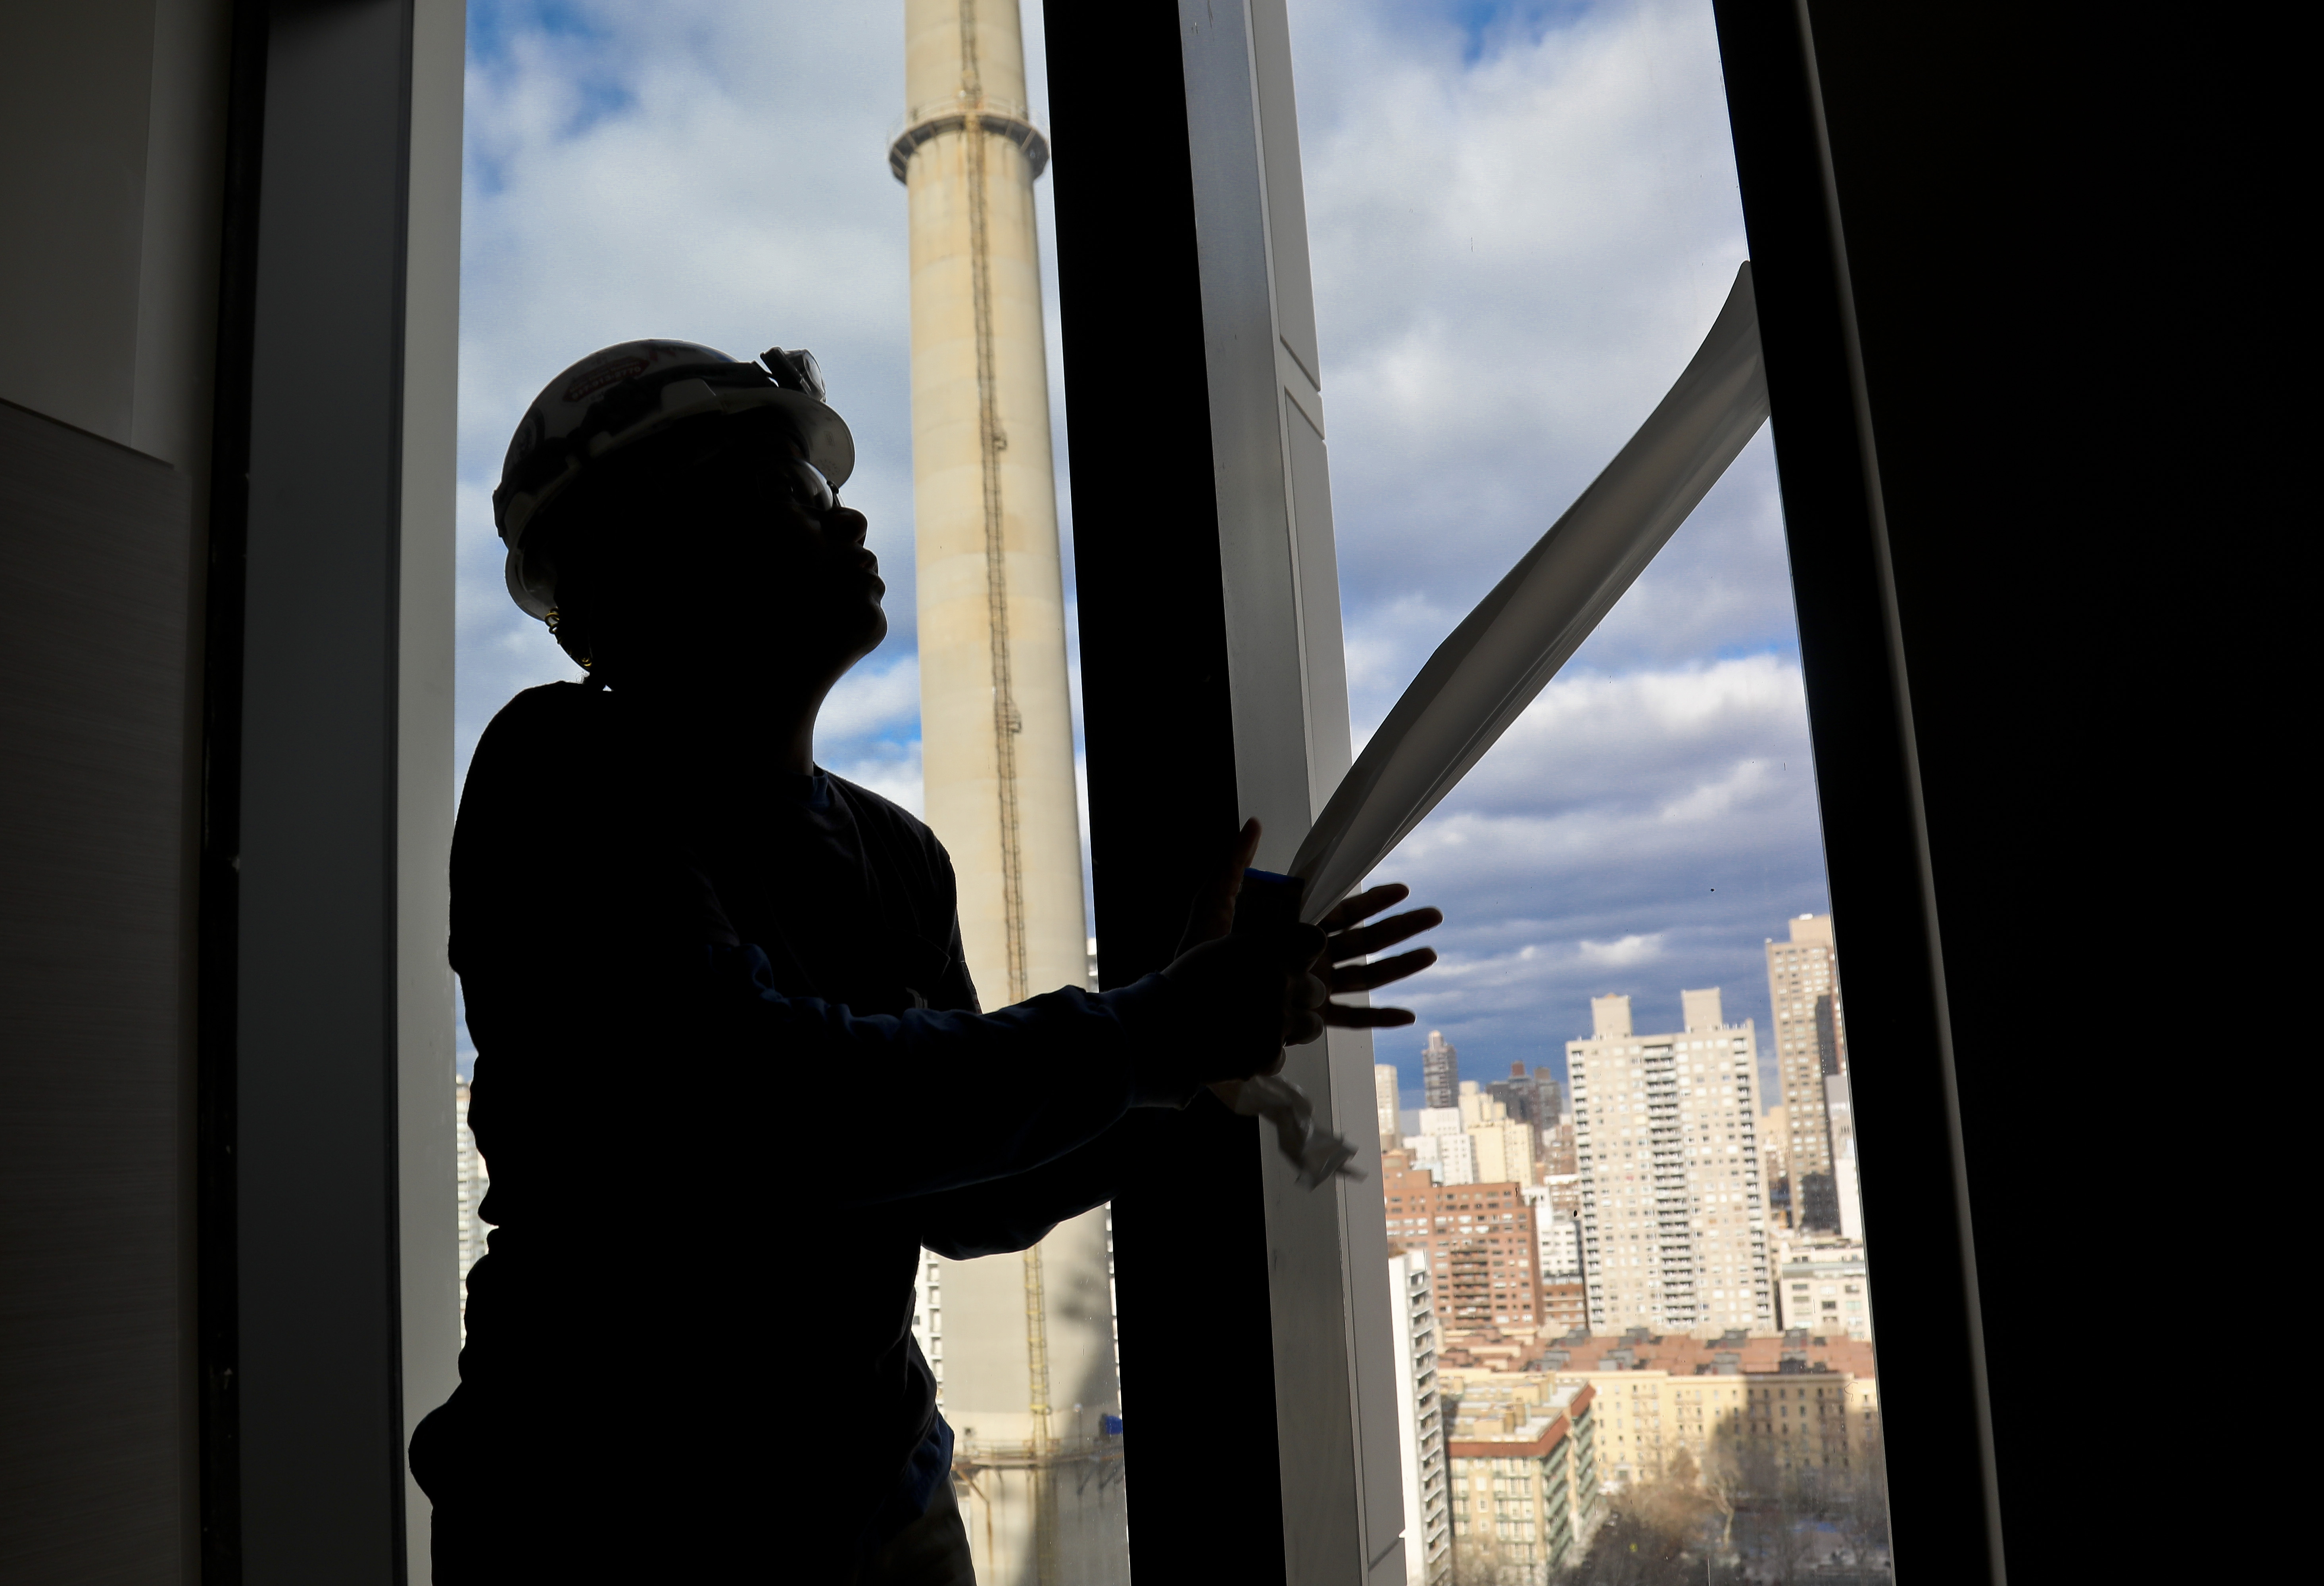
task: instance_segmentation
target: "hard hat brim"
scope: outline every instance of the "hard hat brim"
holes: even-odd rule
[[[856,465],[856,450],[851,430],[842,417],[827,404],[804,393],[776,387],[770,393],[777,406],[791,419],[807,452],[807,460],[824,475],[835,490],[844,484]]]

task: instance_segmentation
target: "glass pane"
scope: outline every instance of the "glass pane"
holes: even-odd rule
[[[951,854],[966,968],[986,1009],[1094,979],[1079,802],[1061,401],[1056,397],[1054,272],[1039,8],[1010,0],[911,0],[835,8],[704,0],[679,7],[508,3],[471,6],[462,355],[459,734],[462,776],[489,721],[520,690],[582,675],[546,629],[510,602],[491,500],[512,433],[542,383],[591,350],[637,337],[682,337],[748,360],[770,346],[811,347],[857,447],[842,500],[865,514],[887,588],[888,637],[824,702],[813,748],[823,770],[925,818]],[[891,1306],[927,1360],[954,1435],[953,1482],[981,1581],[1127,1581],[1123,1418],[1115,1363],[1109,1213],[1101,1205],[1069,1217],[1029,1249],[932,1218],[919,1237],[1002,1250],[959,1260],[922,1249]],[[663,1160],[636,1166],[640,1200],[683,1194],[687,1140],[662,1139]],[[864,1074],[788,1097],[802,1120],[881,1084]],[[463,1040],[461,1106],[490,1092],[493,1056]],[[636,1078],[645,1096],[687,1077],[641,1051]],[[875,1120],[817,1126],[862,1130],[866,1174],[881,1173]],[[491,1231],[464,1200],[463,1268]],[[479,1154],[463,1125],[464,1159],[482,1186],[491,1145]],[[785,1169],[779,1129],[769,1135],[769,1176]],[[903,991],[947,1006],[935,980]]]
[[[1412,984],[1418,1027],[1375,1040],[1390,1290],[1404,1380],[1406,1566],[1410,1581],[1773,1581],[1888,1578],[1872,1305],[1848,1093],[1849,1049],[1771,446],[1763,431],[1533,707],[1379,872],[1445,911],[1441,964]],[[1746,248],[1709,0],[1552,6],[1290,0],[1355,725],[1360,746],[1438,643],[1611,458],[1684,367],[1727,298]]]

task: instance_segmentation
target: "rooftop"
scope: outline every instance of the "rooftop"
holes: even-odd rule
[[[1500,1457],[1539,1458],[1547,1455],[1571,1429],[1566,1415],[1554,1412],[1534,1413],[1518,1421],[1515,1406],[1506,1414],[1472,1419],[1465,1415],[1457,1421],[1447,1441],[1447,1452],[1453,1458]]]
[[[1440,1351],[1440,1363],[1451,1369],[1489,1372],[1589,1373],[1616,1371],[1660,1371],[1675,1376],[1831,1371],[1865,1379],[1877,1378],[1875,1348],[1869,1342],[1795,1329],[1785,1334],[1747,1335],[1734,1331],[1716,1340],[1677,1334],[1652,1334],[1641,1328],[1618,1335],[1570,1333],[1562,1338],[1532,1342],[1522,1334],[1461,1335]]]

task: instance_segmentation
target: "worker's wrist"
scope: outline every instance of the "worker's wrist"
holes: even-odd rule
[[[1150,973],[1130,985],[1103,994],[1102,999],[1133,1037],[1130,1049],[1130,1100],[1132,1106],[1184,1108],[1203,1087],[1202,1064],[1194,1055],[1200,1050],[1201,1034],[1192,996],[1161,973]]]

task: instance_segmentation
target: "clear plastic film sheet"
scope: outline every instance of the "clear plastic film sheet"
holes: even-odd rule
[[[1439,648],[1388,715],[1300,845],[1290,872],[1303,886],[1301,918],[1314,923],[1359,884],[1445,797],[1543,690],[1722,475],[1769,416],[1769,404],[1748,263],[1740,267],[1728,299],[1693,359],[1651,415],[1600,475]],[[1308,1099],[1288,1082],[1274,1077],[1243,1086],[1234,1110],[1268,1118],[1310,1188],[1350,1169],[1355,1148],[1315,1124]]]

